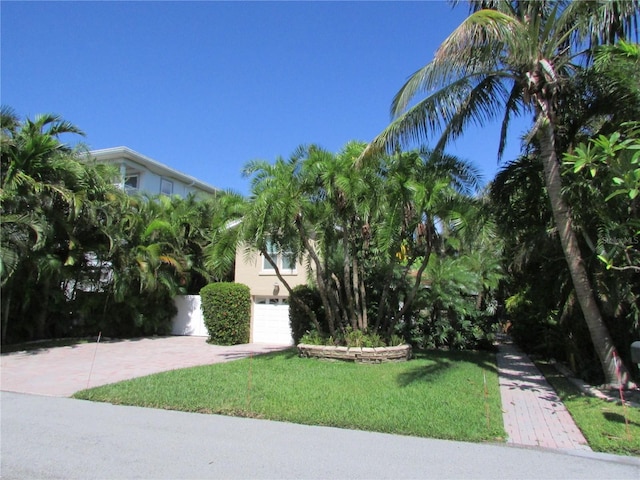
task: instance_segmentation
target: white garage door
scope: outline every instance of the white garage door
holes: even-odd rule
[[[257,298],[254,304],[253,337],[253,343],[266,343],[288,345],[292,345],[293,343],[289,322],[289,311],[288,304],[282,302],[284,301],[276,298]]]

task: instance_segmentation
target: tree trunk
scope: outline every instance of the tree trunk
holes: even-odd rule
[[[272,267],[273,267],[277,277],[287,290],[290,299],[294,298],[299,307],[308,315],[315,327],[317,332],[321,332],[322,330],[315,312],[306,304],[294,295],[293,290],[290,285],[282,274],[277,264],[265,249],[260,252],[267,260]]]
[[[316,279],[317,285],[323,306],[325,309],[325,316],[330,335],[335,338],[335,311],[333,308],[333,303],[330,298],[328,290],[325,281],[324,270],[322,266],[322,263],[315,250],[311,245],[310,238],[307,234],[300,216],[295,218],[295,223],[301,237],[304,246],[315,266]]]
[[[618,370],[616,364],[616,358],[620,358],[600,312],[584,263],[576,236],[574,231],[569,207],[562,196],[562,184],[560,167],[555,148],[555,134],[553,122],[547,117],[539,128],[538,137],[540,141],[541,157],[544,168],[544,176],[554,220],[579,304],[588,327],[593,344],[599,358],[605,377],[605,383],[617,386],[620,382],[624,385],[630,384],[631,380],[628,372],[624,365],[619,366],[620,380],[618,376]]]
[[[6,338],[8,327],[10,310],[12,294],[11,293],[11,289],[7,289],[9,291],[4,293],[6,294],[2,296],[2,323],[1,336],[0,341],[1,339],[2,344],[6,343]]]
[[[361,328],[364,332],[368,330],[368,307],[366,291],[366,286],[363,278],[358,275],[356,281],[359,291],[359,310],[361,313],[362,323]],[[360,271],[359,270],[359,265],[358,263],[356,272]]]
[[[383,317],[387,314],[387,299],[389,295],[390,287],[392,282],[393,276],[393,266],[391,266],[387,271],[383,285],[382,294],[381,292],[379,303],[378,310],[376,318],[374,331],[378,331],[379,328],[382,322]]]
[[[359,323],[355,307],[355,302],[353,296],[353,286],[351,266],[352,266],[351,257],[351,253],[349,247],[348,232],[349,230],[347,225],[343,223],[342,227],[343,231],[342,240],[344,255],[343,278],[341,282],[344,288],[345,300],[344,305],[341,306],[346,310],[346,314],[353,330],[357,330]],[[340,292],[342,289],[338,287],[337,291]]]
[[[421,284],[422,276],[428,265],[435,241],[435,228],[430,219],[425,222],[425,247],[421,266],[418,268],[413,286],[405,298],[403,306],[400,310],[398,317],[403,316],[411,307],[420,288]]]

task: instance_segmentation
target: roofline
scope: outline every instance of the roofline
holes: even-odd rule
[[[214,194],[221,193],[220,189],[181,172],[137,152],[125,146],[114,147],[89,151],[89,155],[99,161],[106,161],[124,158],[143,165],[153,172],[165,176],[179,180],[190,186],[194,186],[208,193]]]

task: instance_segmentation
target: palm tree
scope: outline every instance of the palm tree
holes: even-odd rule
[[[395,120],[371,143],[367,153],[382,150],[394,151],[404,144],[421,140],[435,132],[442,131],[435,149],[442,149],[450,139],[459,136],[470,123],[482,124],[504,112],[498,155],[502,155],[505,146],[507,129],[512,116],[532,111],[536,120],[528,138],[537,142],[543,166],[545,183],[555,224],[579,303],[608,384],[619,384],[615,359],[617,352],[601,315],[575,234],[569,206],[563,197],[559,155],[557,148],[557,105],[563,86],[580,66],[577,62],[587,63],[591,56],[585,46],[611,42],[626,35],[637,24],[638,0],[594,2],[488,0],[472,3],[472,12],[439,47],[432,61],[412,75],[394,98],[391,110]],[[410,102],[422,91],[428,96],[411,107]],[[627,370],[623,368],[620,376],[623,383],[631,381]]]
[[[208,201],[202,205],[202,215],[207,223],[207,238],[203,248],[203,266],[215,280],[231,279],[233,274],[238,243],[238,236],[247,205],[246,199],[241,195],[231,191],[228,191],[212,200]]]
[[[402,308],[379,309],[377,323],[389,315],[395,322],[410,313],[432,254],[439,253],[444,249],[442,232],[455,230],[463,211],[467,210],[470,204],[469,194],[475,192],[479,181],[479,174],[470,164],[450,155],[424,149],[417,151],[399,153],[391,157],[386,164],[383,210],[379,213],[376,223],[379,231],[377,248],[386,252],[392,258],[397,251],[404,251],[400,277],[401,283],[410,282],[401,302]],[[389,277],[381,293],[381,308],[392,284],[391,277],[398,266],[392,263],[387,273]],[[395,242],[388,241],[395,238]]]
[[[79,210],[82,194],[78,195],[78,187],[85,172],[83,165],[76,158],[78,151],[61,142],[59,136],[66,133],[83,134],[78,128],[56,115],[48,114],[36,116],[34,120],[26,119],[22,123],[10,109],[3,108],[2,114],[1,201],[1,213],[14,221],[3,226],[3,237],[16,240],[19,230],[24,239],[26,228],[37,232],[25,245],[32,244],[32,250],[3,250],[2,264],[14,266],[6,274],[16,272],[20,263],[27,289],[23,283],[18,290],[5,277],[3,295],[7,306],[12,304],[12,294],[22,295],[22,309],[29,304],[36,310],[29,315],[34,321],[34,336],[39,339],[44,337],[51,296],[62,294],[55,287],[62,274],[62,268],[69,259],[69,252],[74,242],[71,235],[73,219]],[[25,290],[39,289],[37,303]],[[4,314],[5,330],[9,314]],[[21,253],[21,258],[15,258],[16,251]]]
[[[315,186],[315,179],[303,173],[302,163],[313,161],[333,161],[334,155],[314,145],[298,147],[287,160],[279,156],[273,164],[263,160],[255,160],[248,163],[243,170],[243,175],[252,177],[252,194],[240,227],[239,239],[248,252],[257,251],[270,263],[283,286],[292,294],[292,288],[281,274],[279,266],[270,254],[270,245],[281,251],[287,251],[294,257],[300,259],[305,251],[313,265],[314,279],[318,288],[326,314],[328,327],[331,335],[335,336],[338,319],[339,303],[329,292],[328,259],[319,252],[325,239],[317,237],[328,232],[319,226],[326,224],[329,213],[322,202],[322,193]],[[314,312],[304,305],[300,305],[307,313],[318,330],[320,325]]]
[[[250,162],[245,168],[245,174],[253,176],[251,200],[242,221],[240,238],[248,245],[259,251],[279,275],[278,265],[270,259],[269,243],[299,258],[308,258],[313,283],[323,303],[328,332],[333,337],[343,329],[378,333],[389,338],[398,323],[411,317],[414,301],[421,287],[421,277],[427,266],[429,256],[438,248],[438,229],[447,224],[466,198],[463,194],[477,187],[477,173],[469,165],[452,157],[425,151],[378,157],[357,170],[352,167],[367,145],[362,143],[350,142],[336,155],[315,146],[301,147],[287,160],[280,158],[273,164],[263,161]],[[285,277],[279,276],[280,281],[290,291]],[[313,312],[307,312],[313,321]]]

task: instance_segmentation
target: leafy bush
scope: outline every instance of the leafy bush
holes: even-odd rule
[[[352,329],[349,325],[345,330],[341,343],[349,347],[382,347],[387,345],[379,334],[375,333],[369,333]]]
[[[338,333],[335,339],[333,337],[324,335],[319,333],[315,330],[311,330],[305,333],[301,338],[299,343],[314,345],[344,346],[351,347],[364,347],[373,348],[391,346],[396,346],[405,343],[402,338],[396,335],[392,335],[391,339],[387,341],[377,333],[373,332],[364,332],[360,330],[355,330],[349,325],[343,332]]]
[[[226,282],[211,283],[200,290],[202,309],[205,323],[209,334],[208,342],[220,345],[231,345],[248,343],[250,335],[251,300],[249,287],[242,284]]]
[[[435,313],[425,310],[419,316],[411,331],[411,342],[420,349],[441,349],[464,350],[470,349],[479,350],[492,350],[496,332],[497,324],[493,318],[480,313],[463,315],[448,311],[439,311]]]
[[[294,288],[289,300],[289,320],[293,339],[295,344],[300,343],[302,338],[306,333],[318,330],[303,305],[308,306],[316,315],[318,321],[323,332],[315,332],[321,334],[327,331],[321,299],[319,294],[316,290],[305,285],[299,285]]]
[[[316,331],[312,330],[305,333],[296,343],[301,343],[309,345],[330,345],[329,341],[323,336]]]

